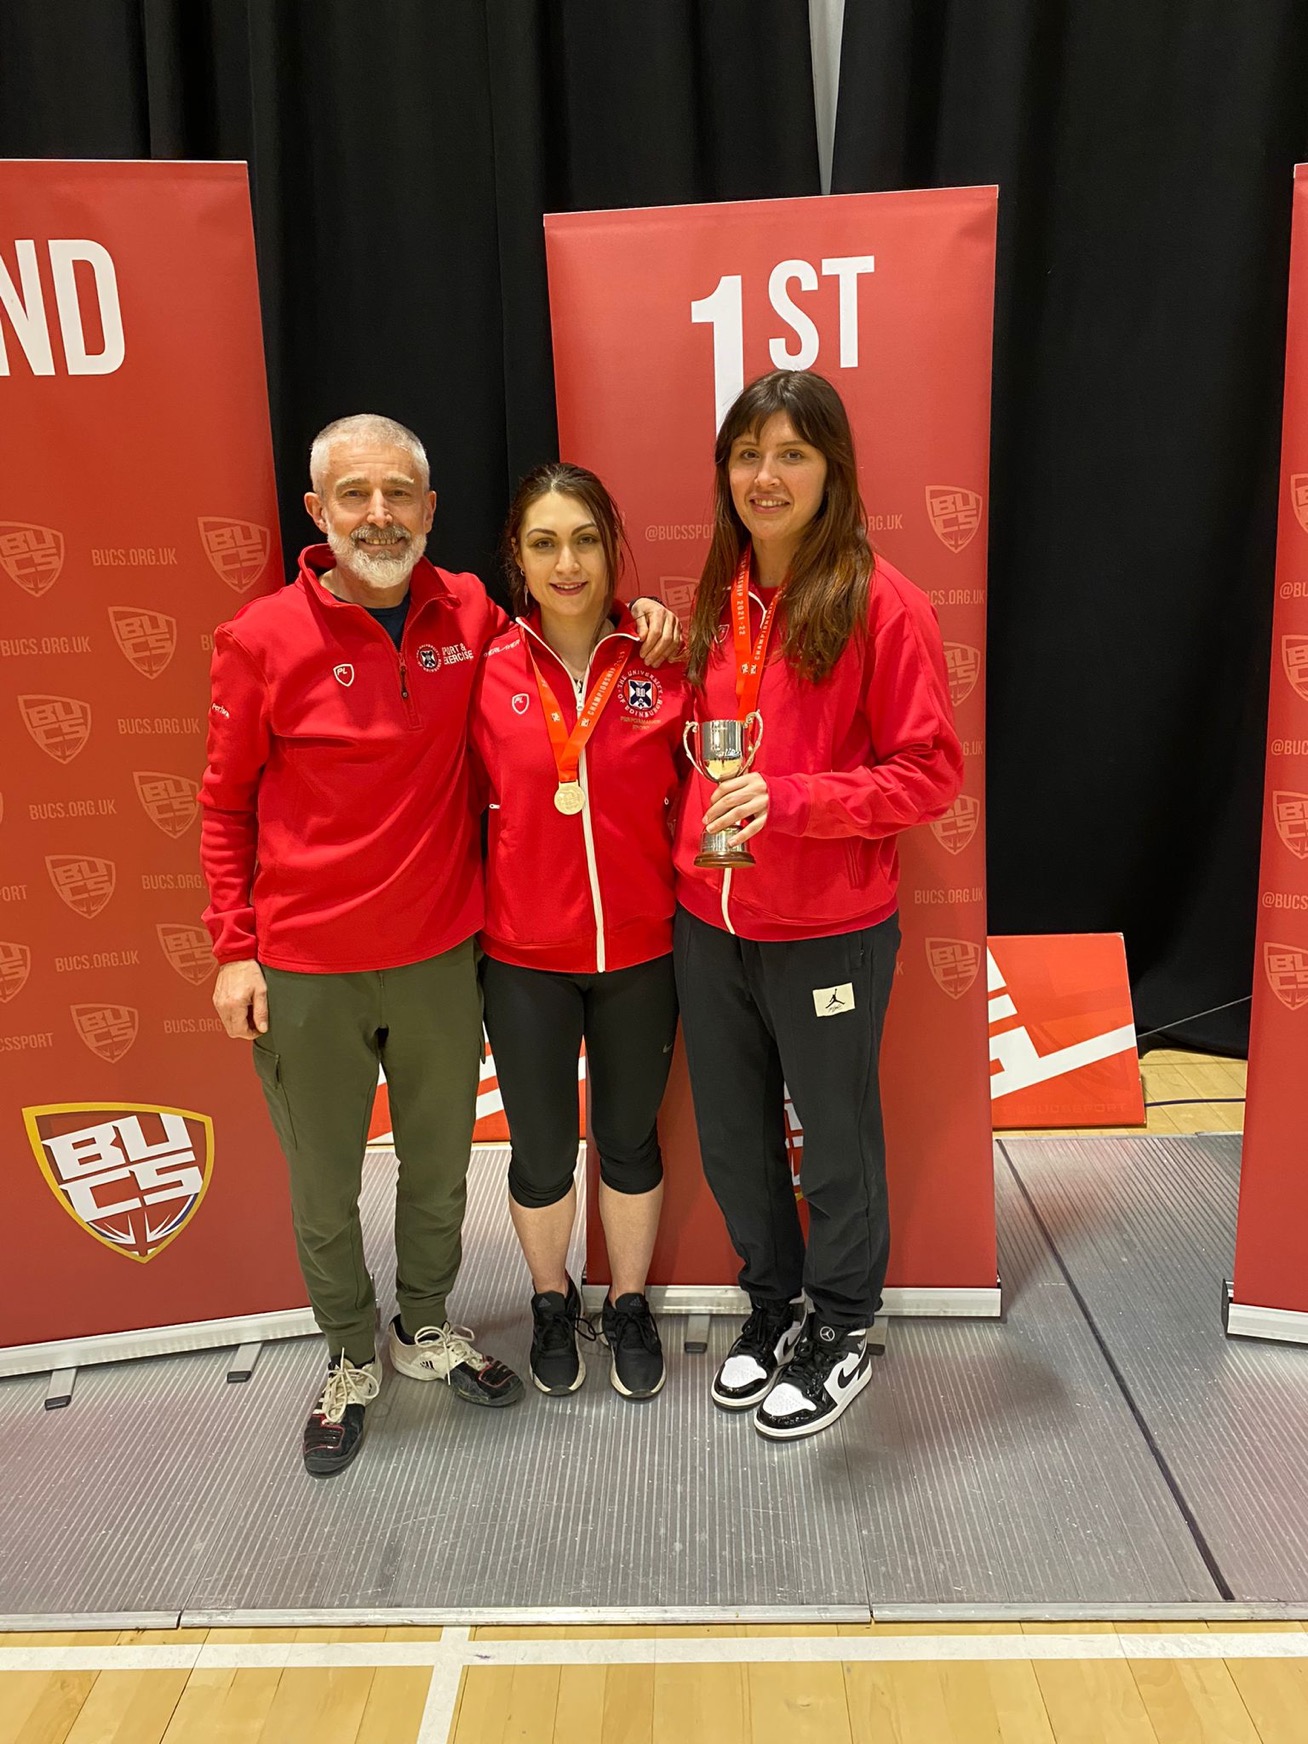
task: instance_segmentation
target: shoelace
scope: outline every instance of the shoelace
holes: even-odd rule
[[[614,1348],[624,1342],[629,1333],[633,1332],[648,1351],[655,1351],[659,1345],[657,1330],[647,1304],[643,1304],[639,1307],[622,1309],[612,1306],[610,1311],[617,1321],[616,1336],[609,1341]]]
[[[319,1411],[326,1422],[337,1424],[343,1421],[346,1408],[351,1404],[366,1405],[378,1396],[380,1389],[378,1380],[365,1368],[358,1368],[343,1358],[339,1366],[330,1371],[319,1405]]]
[[[772,1353],[781,1332],[789,1321],[789,1308],[784,1316],[759,1304],[752,1308],[732,1349],[732,1354],[747,1354]]]
[[[574,1308],[565,1303],[562,1309],[548,1311],[541,1316],[542,1324],[539,1343],[547,1350],[562,1348],[571,1343],[575,1335],[594,1342],[598,1336],[593,1324],[583,1311],[579,1300]]]
[[[447,1324],[443,1326],[431,1326],[420,1328],[414,1336],[414,1345],[444,1357],[447,1361],[444,1377],[449,1385],[450,1372],[463,1363],[479,1368],[486,1360],[471,1342],[474,1335],[470,1329]]]

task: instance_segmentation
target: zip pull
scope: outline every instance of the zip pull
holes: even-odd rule
[[[399,664],[401,684],[401,699],[407,702],[409,699],[409,694],[407,686],[407,667],[403,657],[401,654]]]

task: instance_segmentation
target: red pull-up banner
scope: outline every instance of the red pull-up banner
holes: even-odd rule
[[[602,475],[624,511],[642,592],[658,594],[685,619],[710,537],[714,438],[719,418],[746,382],[775,367],[816,368],[836,385],[852,416],[873,544],[930,596],[940,618],[967,769],[964,791],[946,816],[902,840],[901,953],[882,1059],[894,1236],[890,1306],[912,1307],[905,1291],[933,1292],[915,1304],[939,1312],[997,1312],[987,1023],[983,736],[988,440],[996,200],[992,187],[564,215],[545,220],[562,454]],[[700,1170],[684,1064],[679,1050],[661,1124],[668,1183],[652,1283],[697,1286],[730,1284],[739,1267]],[[598,1218],[592,1218],[588,1279],[608,1278]]]
[[[0,165],[0,422],[6,441],[0,485],[0,667],[6,713],[0,900],[0,1126],[7,1257],[0,1303],[0,1373],[208,1342],[259,1331],[311,1330],[295,1259],[283,1172],[247,1051],[224,1037],[209,1000],[215,965],[200,918],[206,899],[196,855],[212,629],[256,593],[280,585],[274,485],[246,168],[221,164],[6,162]]]
[[[1281,479],[1259,901],[1239,1219],[1230,1331],[1308,1341],[1308,1167],[1304,1155],[1303,1086],[1308,1064],[1308,164],[1295,169],[1281,465]]]

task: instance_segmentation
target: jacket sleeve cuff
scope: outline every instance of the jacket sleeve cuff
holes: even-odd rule
[[[783,834],[801,836],[807,833],[811,812],[812,800],[807,778],[801,775],[767,777],[769,805],[768,825]]]

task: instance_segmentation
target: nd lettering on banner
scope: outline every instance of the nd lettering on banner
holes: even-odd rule
[[[210,1002],[215,965],[200,917],[207,900],[196,857],[212,630],[245,600],[279,585],[274,485],[246,172],[240,164],[0,163],[0,418],[24,440],[10,444],[0,488],[0,670],[12,709],[4,787],[5,870],[0,888],[0,1128],[6,1132],[6,1287],[0,1294],[0,1374],[311,1328],[291,1237],[283,1171],[247,1050],[224,1037]]]
[[[941,622],[967,771],[963,793],[945,817],[902,840],[901,953],[882,1057],[894,1234],[890,1307],[986,1313],[998,1312],[987,1035],[983,732],[988,444],[996,190],[976,188],[561,215],[545,219],[561,451],[604,477],[625,513],[639,591],[658,595],[686,620],[710,537],[713,440],[722,413],[747,381],[775,367],[814,368],[835,383],[853,419],[872,544],[930,596]],[[739,1266],[701,1173],[684,1058],[679,1044],[660,1124],[669,1186],[650,1279],[657,1285],[719,1287],[733,1282]],[[587,1275],[592,1284],[609,1278],[597,1217],[591,1217]]]
[[[1227,1322],[1230,1333],[1308,1342],[1308,1170],[1304,1167],[1305,1065],[1308,1061],[1308,164],[1295,169],[1281,464],[1281,477],[1263,822],[1246,1108],[1234,1276]]]

